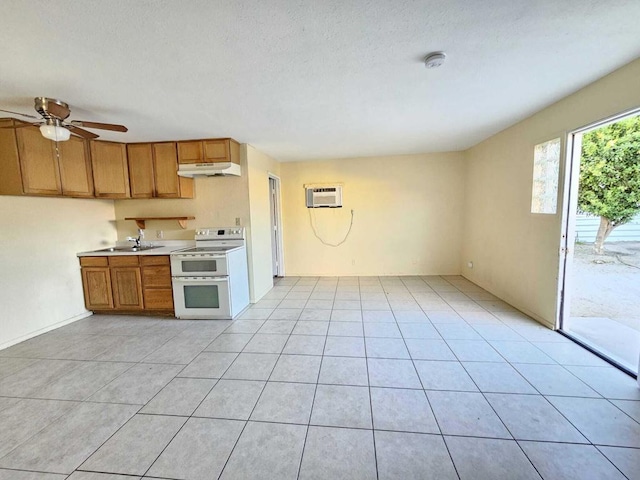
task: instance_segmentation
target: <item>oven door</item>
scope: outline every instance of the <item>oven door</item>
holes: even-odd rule
[[[231,319],[229,287],[228,277],[173,277],[172,279],[175,313],[176,317],[181,318],[216,319]]]
[[[216,276],[227,276],[228,272],[226,255],[200,254],[178,254],[171,255],[171,271],[173,276],[201,276],[205,275]]]

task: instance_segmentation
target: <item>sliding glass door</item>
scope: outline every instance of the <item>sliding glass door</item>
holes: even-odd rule
[[[561,290],[560,330],[628,372],[637,375],[640,358],[640,113],[636,111],[572,132],[568,138],[568,192],[564,203],[566,224],[563,234],[564,269]]]

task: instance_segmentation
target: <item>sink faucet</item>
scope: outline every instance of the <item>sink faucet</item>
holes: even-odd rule
[[[127,241],[134,242],[134,248],[140,248],[141,246],[141,241],[144,237],[144,232],[142,229],[138,229],[138,237],[127,237]]]

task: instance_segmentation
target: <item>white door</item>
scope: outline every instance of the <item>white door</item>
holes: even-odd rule
[[[282,257],[282,234],[281,221],[280,198],[280,180],[276,177],[270,175],[269,180],[270,210],[271,228],[272,263],[272,273],[274,277],[279,276],[284,276],[284,271]]]
[[[578,194],[580,186],[580,165],[582,157],[583,137],[588,133],[629,116],[629,112],[582,128],[569,133],[567,140],[567,159],[563,207],[563,225],[560,258],[560,303],[558,328],[571,339],[627,372],[633,374],[637,364],[640,370],[640,348],[640,335],[618,320],[615,307],[616,295],[615,283],[606,284],[601,290],[607,294],[593,299],[585,300],[586,284],[599,285],[593,264],[607,263],[603,260],[586,261],[590,258],[584,254],[586,245],[576,242],[576,220],[578,209]],[[591,307],[590,301],[597,309]]]

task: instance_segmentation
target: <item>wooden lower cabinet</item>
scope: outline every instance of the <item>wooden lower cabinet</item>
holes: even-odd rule
[[[170,260],[169,256],[140,256],[142,276],[143,292],[145,307],[146,310],[169,310],[173,311],[173,296],[170,267]]]
[[[118,310],[141,310],[144,308],[141,279],[140,267],[111,267],[111,276],[113,292],[114,308]]]
[[[125,256],[81,257],[82,277],[86,309],[94,311],[151,312],[167,314],[174,312],[169,256],[146,256],[129,255]]]
[[[82,275],[85,303],[87,310],[106,310],[114,308],[110,272],[108,267],[82,267]]]

